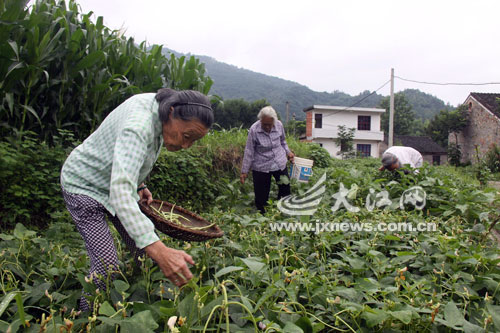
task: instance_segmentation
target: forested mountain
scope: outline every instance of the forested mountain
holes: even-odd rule
[[[224,99],[243,99],[249,102],[265,98],[280,114],[282,119],[286,119],[286,102],[289,101],[290,119],[295,112],[297,121],[305,119],[304,108],[314,105],[352,106],[355,102],[358,107],[377,107],[384,95],[374,94],[366,98],[371,92],[367,90],[355,96],[336,90],[331,93],[314,91],[305,86],[298,83],[255,72],[224,63],[210,57],[196,55],[205,65],[209,76],[215,81],[210,93],[218,95]],[[447,107],[443,101],[438,98],[415,89],[408,89],[403,91],[411,105],[417,119],[430,119],[442,109]],[[180,55],[175,51],[167,50],[177,55]]]
[[[412,110],[415,114],[416,119],[420,118],[424,120],[431,119],[434,115],[438,114],[440,110],[447,109],[454,109],[454,107],[448,104],[445,105],[443,101],[436,97],[426,93],[422,92],[417,89],[407,89],[403,91],[406,98],[412,107]]]

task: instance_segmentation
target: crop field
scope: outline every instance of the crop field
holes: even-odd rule
[[[84,246],[67,213],[60,211],[58,221],[42,231],[35,231],[18,224],[13,231],[0,234],[0,285],[2,296],[0,307],[0,330],[12,332],[217,332],[398,332],[494,332],[500,330],[500,277],[498,244],[489,236],[489,229],[498,218],[498,194],[494,189],[480,188],[477,181],[455,168],[425,166],[418,175],[391,174],[377,171],[378,161],[374,159],[357,159],[346,161],[335,161],[330,168],[315,169],[315,176],[308,184],[292,182],[293,194],[304,194],[324,173],[326,190],[313,216],[291,216],[280,213],[274,201],[264,216],[256,213],[252,207],[253,194],[250,185],[241,186],[236,180],[227,184],[226,191],[214,200],[215,205],[202,216],[219,225],[225,232],[224,238],[198,243],[187,243],[163,237],[168,246],[183,249],[194,257],[196,265],[191,267],[194,277],[188,284],[180,289],[170,283],[149,258],[141,258],[138,267],[121,243],[117,242],[121,265],[114,281],[106,281],[108,290],[97,290],[92,280],[85,277],[88,261]],[[393,223],[435,224],[435,231],[381,231],[376,227],[369,231],[302,229],[273,231],[272,224],[312,225],[326,223],[377,225]],[[419,185],[426,195],[425,207],[399,206],[399,199],[406,190]],[[91,313],[77,313],[77,303],[82,286],[92,295],[93,309]],[[392,204],[372,208],[366,205],[368,198],[384,191]],[[344,205],[334,209],[341,185],[349,191],[344,197],[351,210]]]
[[[248,131],[241,125],[238,112],[269,103],[262,99],[251,104],[239,99],[225,102],[239,107],[220,114],[221,119],[232,113],[236,125],[215,128],[188,150],[161,153],[146,184],[155,197],[198,214],[224,231],[224,237],[203,242],[184,242],[159,234],[166,246],[187,251],[196,263],[190,268],[195,278],[181,288],[174,287],[148,256],[135,261],[112,226],[120,264],[105,282],[106,289],[98,289],[95,283],[101,276],[86,277],[90,262],[84,244],[64,206],[59,180],[61,168],[68,154],[97,128],[108,114],[131,95],[167,87],[178,90],[195,90],[211,97],[212,105],[222,107],[221,97],[209,95],[213,82],[198,58],[165,53],[162,45],[149,45],[106,27],[102,16],[92,22],[92,13],[82,13],[76,0],[0,1],[0,98],[0,332],[172,332],[500,332],[500,253],[495,236],[500,213],[499,192],[485,185],[492,172],[498,172],[499,148],[492,155],[493,169],[478,159],[477,164],[463,167],[425,165],[418,174],[379,172],[380,160],[371,158],[331,159],[328,152],[316,144],[303,143],[297,137],[287,137],[287,143],[296,156],[314,160],[314,174],[309,183],[291,181],[292,197],[280,203],[272,199],[264,216],[256,212],[251,179],[240,185],[239,174]],[[83,314],[77,309],[82,290],[88,295],[92,310]],[[314,196],[315,201],[309,202],[308,214],[298,215],[300,200]],[[275,198],[277,186],[273,183],[271,198]]]

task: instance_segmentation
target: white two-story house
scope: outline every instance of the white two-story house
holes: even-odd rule
[[[306,140],[318,143],[328,151],[332,157],[340,157],[337,153],[341,150],[334,139],[338,137],[338,125],[344,125],[347,129],[352,128],[356,128],[354,139],[354,148],[363,156],[379,157],[379,146],[384,138],[384,134],[380,129],[381,116],[385,111],[384,109],[374,108],[351,107],[335,106],[313,105],[302,110],[306,113]]]

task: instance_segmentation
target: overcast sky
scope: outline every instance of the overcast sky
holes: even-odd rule
[[[465,83],[500,82],[500,0],[460,0],[332,0],[328,1],[236,0],[77,0],[85,13],[91,11],[97,16],[103,16],[105,25],[113,29],[126,28],[126,36],[134,37],[138,42],[145,40],[151,44],[161,44],[179,52],[210,56],[217,60],[243,68],[303,84],[313,90],[331,92],[338,90],[355,96],[364,90],[374,91],[390,79],[390,72],[393,67],[397,76],[411,80],[442,83],[452,82]],[[433,95],[453,105],[461,104],[471,92],[500,92],[500,85],[478,86],[438,86],[407,82],[395,79],[395,91],[414,88]],[[389,96],[391,86],[387,85],[377,93]]]

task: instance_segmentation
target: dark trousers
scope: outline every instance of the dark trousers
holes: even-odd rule
[[[287,196],[291,194],[290,185],[280,184],[280,177],[283,175],[289,179],[286,166],[284,170],[269,172],[270,173],[256,171],[252,171],[254,188],[255,198],[255,204],[258,210],[263,214],[265,213],[265,206],[269,198],[270,189],[271,185],[271,176],[275,178],[278,186],[278,199]]]

